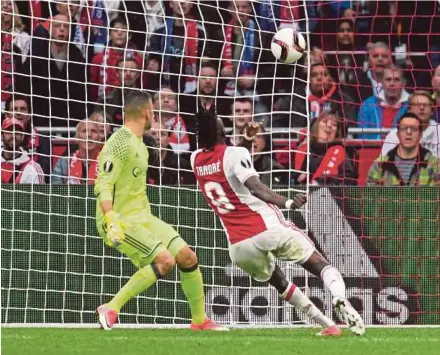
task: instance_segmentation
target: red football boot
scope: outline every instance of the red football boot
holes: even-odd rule
[[[342,334],[342,332],[340,328],[335,325],[333,326],[331,326],[323,330],[316,335],[321,336],[335,336],[333,337],[341,336]]]
[[[193,331],[204,331],[208,330],[213,331],[229,331],[229,329],[207,318],[204,322],[200,324],[196,324],[192,323],[190,329]]]
[[[105,330],[111,330],[113,326],[117,323],[118,319],[118,313],[114,310],[107,308],[106,305],[102,305],[98,307],[97,311],[99,318],[99,323],[101,324],[101,328]]]

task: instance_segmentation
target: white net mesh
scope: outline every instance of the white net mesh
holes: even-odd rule
[[[19,168],[16,164],[8,180],[2,175],[2,323],[94,323],[96,307],[111,298],[135,271],[129,260],[107,247],[97,234],[94,220],[95,202],[93,191],[97,158],[101,145],[123,122],[124,99],[131,90],[148,90],[154,98],[156,121],[144,142],[150,146],[149,195],[155,215],[174,226],[197,253],[204,278],[207,312],[215,320],[226,323],[287,324],[300,321],[295,311],[283,304],[274,290],[253,281],[230,263],[223,229],[197,190],[187,155],[197,147],[195,114],[203,107],[214,105],[225,124],[230,145],[241,140],[243,126],[249,121],[260,121],[264,127],[260,141],[255,147],[255,156],[267,159],[260,167],[265,183],[287,194],[290,173],[294,168],[290,162],[291,149],[275,148],[294,140],[298,135],[288,120],[292,110],[285,105],[278,109],[276,103],[296,96],[305,103],[306,66],[302,64],[289,66],[277,64],[269,49],[274,27],[269,24],[263,29],[257,7],[263,3],[211,1],[175,2],[96,1],[92,2],[52,1],[15,3],[2,7],[2,19],[11,16],[11,27],[2,29],[2,37],[10,36],[12,47],[2,47],[2,56],[12,53],[20,59],[8,74],[13,80],[9,88],[2,86],[2,100],[5,116],[25,121],[25,141],[21,142],[21,126],[12,125],[14,147],[22,146],[42,169],[29,173],[44,178],[45,184],[23,180],[15,173]],[[178,273],[174,272],[124,307],[120,316],[121,323],[162,324],[187,323],[190,319],[189,309],[179,284]],[[301,276],[300,286],[307,283],[303,273],[284,262],[288,277]],[[289,162],[283,167],[274,160],[277,153],[284,154]],[[306,26],[306,18],[296,23]],[[15,151],[9,144],[3,149]],[[301,116],[307,125],[306,113]]]
[[[394,187],[363,187],[367,182],[380,184],[380,172],[370,169],[386,143],[397,145],[385,134],[395,135],[397,120],[408,107],[429,122],[420,145],[438,156],[440,111],[439,2],[322,2],[287,0],[235,1],[2,1],[1,81],[2,113],[1,259],[2,323],[95,323],[95,307],[109,300],[135,271],[130,261],[105,245],[96,232],[93,186],[96,175],[96,159],[103,142],[122,125],[125,96],[135,89],[152,93],[157,121],[143,140],[149,147],[148,192],[154,214],[174,226],[197,253],[204,278],[207,313],[215,320],[231,324],[242,323],[280,325],[300,321],[296,312],[284,304],[268,285],[254,282],[230,263],[224,231],[196,188],[187,153],[197,148],[195,114],[203,107],[215,106],[225,125],[230,145],[238,143],[243,127],[250,119],[262,123],[264,127],[254,146],[254,164],[264,183],[291,197],[296,190],[306,190],[309,200],[306,208],[287,216],[312,237],[318,248],[343,274],[351,303],[360,310],[367,324],[439,324],[439,189],[434,186],[401,186],[399,180],[386,181]],[[123,307],[120,321],[125,324],[173,324],[189,322],[189,310],[175,272]],[[277,27],[294,26],[307,37],[308,56],[294,65],[284,65],[275,61],[270,51],[270,40]],[[280,263],[288,278],[306,289],[313,301],[331,317],[330,296],[317,277],[309,277],[299,268],[289,263]],[[387,110],[386,120],[371,121],[384,108],[379,91],[389,89],[379,79],[384,67],[393,63],[401,65],[400,80],[400,102]],[[435,169],[425,169],[427,185],[435,185],[439,180]],[[430,89],[429,93],[419,93],[417,102],[407,94],[413,89]],[[339,120],[321,114],[327,109],[339,113]],[[323,133],[324,146],[308,141]],[[326,116],[332,124],[320,125]]]

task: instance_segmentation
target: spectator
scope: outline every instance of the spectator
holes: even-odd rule
[[[199,79],[198,82],[198,91],[191,93],[188,95],[180,95],[180,105],[182,114],[188,130],[190,132],[195,132],[197,123],[196,113],[201,111],[202,108],[210,109],[214,105],[219,116],[223,117],[228,115],[230,111],[226,111],[226,107],[225,100],[217,95],[218,81],[217,69],[215,67],[211,62],[204,62],[201,66]],[[196,135],[190,135],[190,140],[191,150],[196,150]]]
[[[159,174],[159,178],[154,184],[167,185],[194,184],[195,181],[189,161],[183,157],[175,154],[170,144],[170,132],[168,131],[163,123],[154,122],[149,133],[154,138],[158,145],[160,153]]]
[[[193,4],[192,2],[186,1],[173,0],[168,2],[172,12],[172,16],[167,18],[164,24],[156,29],[151,37],[151,44],[150,51],[154,53],[151,57],[157,60],[162,66],[161,74],[163,84],[172,88],[174,92],[182,92],[187,93],[196,91],[197,86],[197,82],[199,63],[201,57],[209,56],[209,49],[206,40],[206,36],[205,29],[190,14]]]
[[[22,57],[22,62],[25,62],[26,57],[28,54],[30,49],[31,39],[29,35],[25,30],[26,28],[21,17],[16,3],[11,0],[2,0],[1,5],[1,28],[3,37],[2,40],[2,44],[4,40],[8,41],[18,48],[20,53]],[[11,38],[6,38],[8,35],[13,37]]]
[[[112,133],[112,129],[111,124],[112,120],[110,115],[106,112],[102,110],[96,110],[90,115],[89,119],[97,124],[98,127],[99,139],[100,142],[106,142]]]
[[[270,124],[270,117],[268,114],[268,110],[266,106],[261,99],[261,95],[256,91],[257,83],[260,79],[255,76],[249,75],[245,75],[238,78],[236,87],[234,92],[230,92],[225,94],[233,97],[228,102],[232,102],[237,97],[247,97],[252,98],[254,110],[254,114],[258,121],[264,122],[266,125]]]
[[[26,70],[24,65],[30,48],[30,37],[26,31],[16,4],[9,0],[2,0],[1,5],[1,91],[2,111],[6,101],[10,98],[13,91],[18,92],[23,92],[29,90],[25,86],[30,84],[24,79],[25,84],[22,84]]]
[[[433,154],[440,157],[440,125],[436,121],[432,119],[433,113],[432,99],[428,91],[415,91],[409,100],[409,111],[417,115],[421,122],[422,133],[422,137],[420,142],[421,146],[429,150]],[[395,127],[385,138],[381,154],[385,155],[399,144],[398,131]]]
[[[86,39],[88,39],[88,27],[78,22],[80,6],[80,0],[54,0],[57,13],[66,16],[69,20],[70,27],[68,33],[70,34],[69,41],[76,45],[81,52],[83,57],[87,59],[87,43]],[[44,39],[50,39],[50,25],[51,21],[48,20],[37,25],[32,36]],[[47,41],[35,41],[34,46],[47,45]]]
[[[305,142],[299,146],[293,165],[296,171],[305,173],[295,173],[292,177],[296,184],[307,184],[307,176],[305,172],[309,172],[310,183],[317,183],[325,185],[355,185],[358,175],[356,160],[357,153],[344,145],[343,140],[344,135],[340,118],[332,112],[324,111],[312,124],[309,137],[310,141],[310,146],[309,165],[307,168],[307,160],[308,144]]]
[[[309,107],[310,117],[312,121],[320,115],[324,111],[331,111],[337,113],[339,117],[343,117],[343,133],[346,134],[347,127],[355,125],[356,119],[356,108],[351,97],[341,92],[331,76],[327,67],[322,63],[313,64],[310,70],[310,93],[307,98]],[[285,121],[284,117],[277,118],[278,122],[284,122],[284,126],[299,127],[305,127],[307,124],[306,109],[303,96],[293,95],[294,98],[286,97],[276,104],[276,110],[291,112],[290,123]]]
[[[38,39],[39,46],[35,45],[33,38],[32,47],[32,58],[29,58],[31,70],[32,92],[33,96],[34,122],[35,126],[76,126],[78,120],[83,119],[86,114],[86,94],[87,90],[86,79],[86,70],[83,56],[80,51],[74,44],[68,43],[69,34],[68,17],[59,13],[50,20],[50,29],[51,37],[50,41]]]
[[[23,148],[31,158],[39,164],[43,171],[45,176],[45,180],[48,184],[51,171],[51,143],[49,138],[45,135],[39,134],[33,124],[32,114],[30,110],[31,108],[28,97],[20,95],[14,95],[6,102],[6,111],[5,116],[6,118],[15,119],[22,122],[24,129]]]
[[[431,82],[433,90],[433,95],[432,95],[434,103],[434,118],[436,122],[440,124],[440,65],[438,65],[435,69],[435,70],[432,76]]]
[[[146,1],[142,0],[136,1],[125,1],[120,4],[124,7],[124,13],[126,10],[128,21],[133,32],[132,40],[139,50],[147,51],[150,47],[150,39],[155,29],[163,26],[165,17],[164,5],[162,0],[150,0]]]
[[[361,106],[358,117],[358,125],[362,128],[394,128],[397,122],[407,109],[408,105],[409,94],[404,88],[406,83],[401,69],[394,66],[390,66],[383,71],[383,89],[378,96],[371,96],[364,101]],[[358,137],[365,139],[381,139],[381,134],[373,134],[363,133]]]
[[[388,20],[390,15],[390,2],[386,1],[371,1],[367,0],[359,1],[349,1],[337,0],[339,1],[322,2],[325,8],[324,18],[345,18],[352,21],[356,20],[355,32],[360,34],[358,40],[360,45],[364,47],[368,41],[369,43],[378,36],[384,36],[385,34],[390,32],[390,25]],[[323,32],[326,32],[324,28]]]
[[[99,130],[96,122],[89,120],[83,120],[76,126],[76,136],[78,148],[71,157],[62,157],[58,159],[53,172],[51,182],[53,184],[94,184],[98,170],[98,155],[102,147],[100,140]]]
[[[232,128],[233,128],[229,143],[233,145],[237,145],[240,144],[241,138],[244,132],[245,128],[249,122],[253,121],[253,104],[251,99],[247,98],[243,98],[239,97],[235,101],[231,106],[231,114]]]
[[[25,26],[29,33],[33,33],[33,31],[38,25],[44,19],[48,18],[51,14],[51,2],[45,1],[40,1],[36,2],[32,1],[14,1],[14,5],[17,5],[18,11]]]
[[[140,68],[139,57],[129,57],[120,59],[117,64],[118,72],[118,82],[120,87],[114,88],[111,92],[107,94],[105,92],[98,98],[99,107],[105,106],[105,110],[110,116],[114,124],[121,125],[123,124],[123,110],[122,110],[126,96],[133,90],[139,90],[140,86],[139,78],[141,73]]]
[[[286,169],[280,164],[272,158],[272,140],[270,134],[266,132],[263,125],[260,125],[260,130],[253,144],[253,163],[255,170],[259,173],[261,182],[270,187],[274,185],[285,184],[288,182],[288,174]]]
[[[339,85],[342,92],[348,95],[354,99],[356,103],[361,103],[361,99],[359,89],[359,82],[358,78],[361,74],[361,69],[363,65],[364,55],[349,53],[355,51],[355,43],[354,22],[349,19],[345,18],[338,21],[338,25],[336,37],[336,54],[325,54],[326,62],[332,76]]]
[[[424,148],[420,144],[422,136],[422,123],[415,113],[407,113],[401,117],[398,123],[398,134],[399,144],[385,155],[381,155],[373,164],[369,170],[368,175],[368,184],[373,185],[396,186],[440,186],[440,159]]]
[[[171,132],[169,139],[170,139],[170,146],[172,147],[175,154],[179,155],[183,153],[188,153],[190,149],[190,142],[188,132],[184,120],[178,113],[176,93],[170,88],[165,87],[159,92],[154,95],[154,108],[156,111],[156,117],[157,121],[164,125],[167,130]]]
[[[22,122],[14,118],[6,118],[1,125],[2,131],[2,141],[3,147],[1,157],[1,179],[2,183],[33,184],[44,184],[44,174],[39,164],[32,159],[31,158],[23,147],[24,135],[25,128]]]
[[[92,54],[97,54],[104,51],[108,41],[108,24],[117,17],[119,11],[117,11],[121,4],[121,0],[90,0],[85,2],[87,6],[83,6],[80,16],[80,23],[85,27],[91,27],[90,36],[90,41]]]
[[[119,80],[117,64],[121,59],[134,57],[139,64],[143,63],[140,55],[136,52],[136,48],[132,42],[131,43],[127,25],[127,21],[123,17],[118,17],[110,22],[110,40],[104,52],[97,54],[93,57],[90,69],[90,82],[92,83],[90,91],[91,98],[94,102],[100,96],[102,96],[105,88],[111,91],[115,87],[119,86]]]
[[[270,66],[262,64],[258,64],[258,74],[257,71],[257,62],[271,62],[272,58],[266,56],[268,51],[262,51],[263,43],[266,43],[265,34],[260,32],[255,20],[251,17],[252,11],[251,1],[247,0],[235,1],[229,1],[229,11],[231,15],[229,23],[223,26],[221,38],[224,43],[222,54],[222,63],[221,76],[227,80],[225,91],[226,95],[233,96],[240,81],[241,89],[252,90],[256,90],[255,83],[256,75],[260,78],[272,78],[273,74],[271,75],[269,71]],[[264,86],[264,81],[260,81],[260,85]]]
[[[391,52],[388,45],[383,42],[377,42],[368,46],[368,65],[366,70],[359,78],[359,87],[361,99],[364,100],[369,97],[374,96],[378,96],[382,89],[382,81],[385,68],[390,66],[392,64],[391,57]]]
[[[317,6],[316,1],[302,1],[292,0],[284,1],[271,0],[267,1],[253,2],[253,5],[257,7],[256,12],[258,14],[257,19],[261,30],[267,32],[275,32],[279,29],[292,26],[294,23],[294,27],[301,32],[313,32],[316,26],[318,15],[316,9]],[[307,10],[307,17],[306,19],[305,12]]]

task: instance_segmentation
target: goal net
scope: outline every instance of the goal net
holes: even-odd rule
[[[368,140],[358,134],[383,134],[382,128],[357,129],[356,120],[361,103],[339,91],[326,102],[314,94],[314,87],[324,88],[329,73],[339,83],[347,66],[328,45],[341,31],[334,27],[340,17],[350,15],[345,8],[299,1],[190,1],[158,2],[114,1],[110,2],[36,1],[13,2],[2,8],[2,170],[1,201],[1,285],[2,323],[37,324],[96,324],[96,308],[111,299],[136,270],[128,258],[104,245],[96,230],[94,186],[97,155],[102,144],[124,121],[122,108],[127,94],[138,89],[152,94],[157,119],[144,141],[149,147],[148,194],[154,214],[173,226],[196,252],[204,279],[207,315],[220,323],[235,325],[279,326],[308,323],[267,284],[254,281],[230,262],[226,237],[220,224],[196,188],[188,161],[188,153],[197,148],[195,114],[203,107],[215,106],[225,125],[229,144],[239,144],[246,121],[260,122],[263,127],[253,149],[254,163],[264,183],[290,198],[298,191],[307,192],[309,200],[305,207],[287,216],[306,232],[331,263],[339,269],[347,282],[347,295],[368,324],[438,324],[440,320],[440,242],[438,238],[440,192],[434,187],[365,187],[366,174],[374,158],[378,157],[383,138]],[[120,324],[154,326],[189,324],[190,311],[181,289],[176,270],[123,307],[119,317]],[[286,65],[275,61],[270,51],[270,41],[277,28],[293,26],[307,38],[307,55],[296,64]],[[312,138],[321,121],[334,121],[351,169],[334,171],[332,164],[340,158],[311,150]],[[331,295],[320,280],[291,263],[279,262],[288,279],[302,287],[319,308],[332,318]],[[355,7],[352,11],[373,24],[383,10],[378,8],[364,14]],[[314,167],[319,153],[328,159],[326,167]],[[364,83],[344,82],[345,87],[359,92]],[[32,171],[14,161],[19,157],[31,165]],[[410,43],[400,28],[399,42]],[[420,69],[424,75],[433,68],[424,64]],[[364,42],[381,40],[388,35],[381,32],[382,38],[367,38]],[[356,63],[352,69],[361,71],[364,63]],[[410,18],[417,19],[418,11],[411,9]],[[365,47],[356,52],[350,51],[365,57]],[[323,48],[324,53],[309,48]]]

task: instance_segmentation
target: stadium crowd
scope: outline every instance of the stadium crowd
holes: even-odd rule
[[[93,184],[96,176],[96,160],[103,142],[123,123],[124,98],[131,90],[146,90],[153,95],[156,121],[143,140],[149,148],[149,183],[168,185],[191,184],[195,182],[188,159],[189,153],[196,149],[196,113],[202,108],[215,106],[227,129],[229,144],[239,144],[247,123],[252,121],[261,123],[260,133],[253,146],[254,165],[267,185],[307,183],[357,185],[361,169],[368,185],[440,185],[440,2],[256,0],[225,1],[83,0],[21,1],[1,0],[2,61],[1,84],[2,108],[2,183]],[[310,56],[304,56],[296,66],[276,62],[270,51],[270,42],[276,29],[293,25],[300,31],[309,34]],[[375,145],[380,156],[367,166],[358,149]]]

